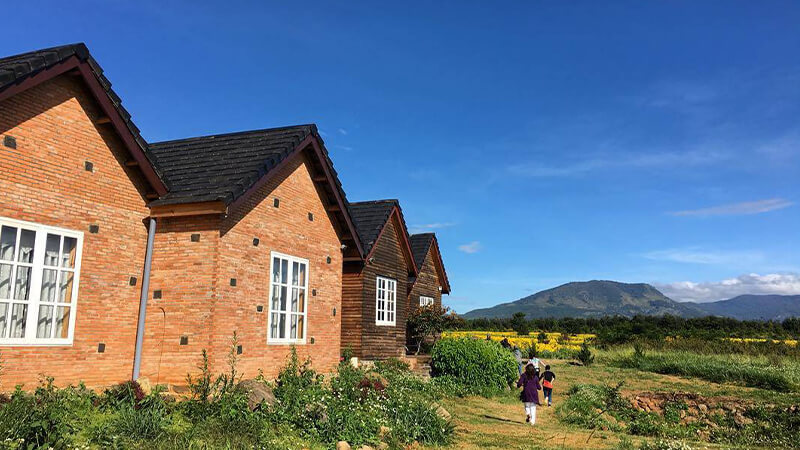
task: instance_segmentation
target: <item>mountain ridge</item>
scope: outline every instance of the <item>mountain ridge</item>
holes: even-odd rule
[[[509,317],[517,312],[524,312],[528,318],[561,317],[592,317],[613,315],[632,316],[639,314],[648,315],[663,315],[668,314],[687,317],[698,317],[708,314],[694,304],[679,303],[669,298],[652,286],[645,283],[624,283],[608,280],[593,280],[589,281],[572,282],[539,292],[512,302],[504,303],[487,308],[476,309],[464,314],[464,318],[496,318]]]

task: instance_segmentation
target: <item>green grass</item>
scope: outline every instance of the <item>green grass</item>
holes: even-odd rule
[[[706,355],[685,351],[647,351],[643,354],[637,355],[630,349],[619,349],[603,352],[601,358],[612,366],[662,374],[696,377],[716,383],[732,383],[744,386],[760,388],[778,392],[800,392],[800,362],[793,358],[781,358],[740,355]]]

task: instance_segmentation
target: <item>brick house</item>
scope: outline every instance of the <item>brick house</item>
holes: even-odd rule
[[[350,211],[366,255],[363,260],[345,262],[343,273],[342,348],[349,347],[355,357],[370,360],[405,356],[406,336],[406,317],[409,309],[408,300],[409,279],[417,276],[417,270],[401,208],[397,200],[380,200],[366,202],[350,203]]]
[[[233,332],[237,332],[240,368],[246,376],[275,376],[294,343],[302,356],[310,356],[318,370],[330,370],[339,359],[342,315],[342,267],[365,257],[341,184],[315,126],[307,125],[195,138],[151,144],[144,141],[100,68],[82,43],[0,59],[0,266],[0,350],[4,364],[3,391],[23,382],[30,389],[41,373],[54,376],[58,385],[83,381],[90,386],[102,386],[131,378],[132,371],[159,383],[182,384],[186,373],[195,371],[202,349],[208,349],[213,372],[222,370]],[[396,275],[403,284],[415,270],[409,249],[408,271]]]

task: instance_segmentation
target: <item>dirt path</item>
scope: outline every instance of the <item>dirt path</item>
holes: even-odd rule
[[[539,449],[566,448],[570,449],[611,448],[617,445],[622,437],[627,437],[637,448],[645,438],[598,430],[594,432],[561,424],[555,416],[555,408],[563,399],[563,394],[573,385],[579,383],[599,383],[614,384],[624,380],[624,389],[629,392],[642,391],[668,392],[681,391],[701,393],[707,396],[730,396],[731,387],[697,380],[639,372],[634,370],[619,369],[599,364],[586,368],[570,365],[563,361],[551,361],[552,368],[558,376],[553,398],[554,407],[538,407],[537,412],[537,424],[532,427],[525,422],[524,411],[515,391],[492,399],[476,397],[446,400],[442,404],[452,413],[457,429],[454,448],[465,449]],[[689,442],[695,448],[720,448],[704,442]]]

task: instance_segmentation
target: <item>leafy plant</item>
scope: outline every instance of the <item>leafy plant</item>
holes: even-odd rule
[[[588,366],[593,363],[595,358],[588,346],[585,342],[581,344],[580,349],[576,355],[576,357],[584,366]]]
[[[425,342],[430,339],[434,339],[457,320],[457,315],[448,308],[433,304],[425,306],[421,306],[413,310],[409,315],[407,319],[407,334],[416,349],[414,354],[419,354],[422,349]]]
[[[437,342],[432,351],[432,367],[434,376],[449,376],[457,383],[465,387],[467,392],[483,395],[490,395],[508,387],[517,377],[517,363],[512,354],[495,342],[466,338],[446,338]]]

